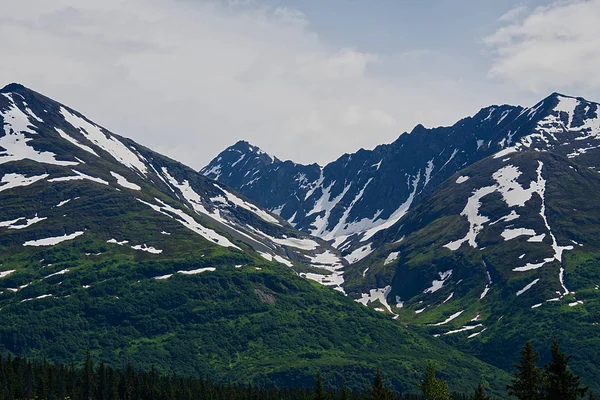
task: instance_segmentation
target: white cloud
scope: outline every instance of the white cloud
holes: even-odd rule
[[[497,78],[514,85],[520,89],[536,92],[549,92],[555,90],[565,90],[581,94],[589,93],[591,89],[600,89],[600,51],[600,24],[598,20],[600,13],[600,0],[586,1],[558,1],[549,6],[539,7],[527,12],[521,7],[507,13],[508,17],[501,18],[506,24],[484,40],[494,54],[494,62],[489,73],[491,77]]]
[[[498,19],[499,21],[508,22],[512,22],[516,20],[524,14],[528,9],[527,5],[521,4],[511,9],[504,14]]]
[[[116,0],[23,0],[4,2],[0,22],[1,82],[17,81],[71,106],[112,130],[199,169],[225,147],[240,139],[246,139],[281,158],[291,158],[299,162],[326,162],[344,153],[394,140],[400,133],[421,122],[431,126],[451,123],[496,100],[493,92],[468,82],[472,75],[467,62],[425,49],[396,54],[381,54],[350,48],[332,46],[311,29],[310,22],[302,12],[288,7],[267,7],[258,1]]]

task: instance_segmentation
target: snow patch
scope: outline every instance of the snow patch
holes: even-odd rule
[[[391,252],[387,257],[384,262],[384,266],[390,264],[396,260],[398,259],[400,252]]]
[[[142,189],[140,186],[134,183],[130,182],[124,177],[112,171],[111,170],[111,175],[117,179],[117,184],[125,188],[134,190],[138,191]]]
[[[516,296],[519,296],[524,293],[532,287],[539,282],[540,278],[536,279],[527,285],[522,289],[518,291],[517,290]]]
[[[134,169],[145,175],[148,171],[146,166],[142,159],[129,148],[115,137],[105,132],[98,126],[89,122],[84,119],[77,116],[62,106],[60,111],[65,120],[71,125],[78,130],[91,142],[103,150],[109,153],[115,160],[131,169]]]
[[[11,189],[17,187],[28,186],[33,184],[41,180],[45,179],[50,175],[46,174],[40,175],[27,177],[24,175],[16,173],[8,173],[10,174],[5,174],[0,182],[0,192],[6,190]]]
[[[25,242],[22,246],[52,246],[60,243],[66,241],[74,239],[79,236],[83,235],[85,233],[82,231],[78,231],[71,234],[66,234],[62,236],[56,237],[51,237],[37,240],[33,240]]]
[[[452,275],[453,270],[449,270],[447,271],[438,273],[440,280],[433,280],[432,283],[432,287],[428,288],[423,291],[424,294],[430,293],[434,293],[443,287],[444,282]]]
[[[457,312],[454,314],[453,314],[445,320],[441,322],[434,324],[430,324],[430,326],[440,326],[448,323],[460,316],[464,311],[464,310]]]

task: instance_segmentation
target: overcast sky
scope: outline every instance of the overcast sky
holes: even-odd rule
[[[107,0],[0,0],[0,86],[16,81],[68,105],[107,128],[194,167],[201,168],[226,147],[243,138],[278,157],[304,163],[332,161],[344,153],[391,142],[420,122],[426,126],[449,125],[487,105],[507,103],[530,106],[554,91],[600,101],[600,0],[581,1],[461,0]]]

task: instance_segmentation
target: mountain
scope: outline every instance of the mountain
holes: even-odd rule
[[[11,84],[0,90],[0,265],[0,352],[66,364],[83,360],[87,348],[94,358],[119,367],[128,363],[169,373],[208,376],[216,380],[258,383],[267,386],[312,385],[317,370],[335,386],[344,376],[352,388],[367,388],[377,367],[382,368],[398,390],[413,390],[428,360],[435,361],[455,390],[469,391],[483,380],[495,393],[503,393],[508,374],[458,350],[420,329],[406,327],[304,276],[341,290],[341,270],[346,264],[337,251],[322,240],[300,232],[235,191],[133,141],[110,132],[73,109],[17,84]]]
[[[554,93],[531,108],[514,107],[506,105],[486,107],[473,116],[461,120],[452,126],[428,129],[419,124],[409,133],[403,133],[394,143],[378,146],[372,150],[360,150],[353,154],[346,154],[326,166],[296,164],[290,161],[282,161],[245,142],[239,142],[224,151],[201,170],[203,174],[226,184],[285,219],[298,229],[328,241],[343,253],[350,263],[358,261],[374,250],[370,238],[399,221],[411,207],[417,204],[457,171],[499,151],[511,149],[550,149],[566,156],[576,158],[586,165],[598,168],[598,158],[600,122],[597,117],[598,104]]]
[[[510,370],[523,342],[531,339],[539,349],[548,349],[555,335],[573,357],[572,368],[597,390],[600,377],[597,361],[599,355],[600,291],[600,126],[599,103],[554,93],[531,108],[490,106],[450,127],[428,129],[418,126],[411,132],[401,135],[394,143],[347,155],[322,168],[315,166],[302,166],[268,157],[246,143],[237,143],[214,160],[201,172],[229,184],[305,231],[329,241],[350,261],[343,274],[343,288],[350,297],[409,326],[418,327],[456,347],[502,369]],[[305,173],[307,183],[298,185],[296,173],[310,169],[313,175]],[[280,198],[274,183],[288,191]],[[544,363],[550,355],[544,352]]]
[[[597,390],[600,374],[597,364],[600,336],[597,329],[600,317],[600,175],[595,170],[548,151],[523,151],[491,156],[459,172],[413,209],[395,226],[382,233],[375,245],[377,250],[360,262],[351,266],[345,275],[347,292],[373,307],[381,307],[386,300],[385,311],[404,323],[423,327],[451,344],[503,369],[510,370],[519,350],[514,344],[529,340],[542,349],[547,349],[555,336],[562,342],[567,352],[574,355],[572,369]]]

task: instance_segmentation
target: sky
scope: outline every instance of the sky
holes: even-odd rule
[[[72,107],[104,127],[199,170],[226,147],[243,138],[278,158],[304,163],[327,163],[346,153],[390,142],[419,123],[429,127],[450,125],[490,104],[532,105],[555,91],[600,102],[600,0],[529,0],[211,0],[0,0],[0,86],[15,81]]]

